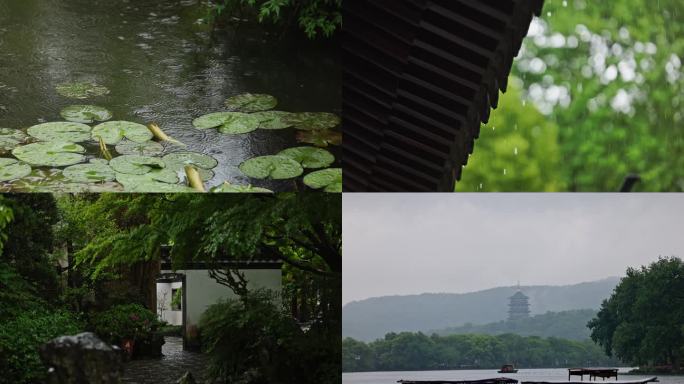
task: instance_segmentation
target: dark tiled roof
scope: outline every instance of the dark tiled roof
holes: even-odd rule
[[[454,186],[479,134],[480,122],[487,122],[491,108],[497,107],[499,89],[505,91],[513,59],[517,54],[533,16],[541,12],[543,0],[358,0],[343,2],[343,74],[344,191],[452,191]]]

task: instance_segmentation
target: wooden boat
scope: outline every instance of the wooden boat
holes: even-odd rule
[[[656,376],[651,378],[638,380],[620,381],[610,381],[611,384],[644,384],[654,382],[659,382]],[[576,383],[578,382],[564,381],[521,381],[520,384],[555,384]]]
[[[510,364],[504,364],[498,372],[499,373],[517,373],[519,369],[515,369],[514,365]]]
[[[430,381],[418,380],[399,380],[396,382],[403,384],[517,384],[519,380],[503,377],[498,378],[494,378],[477,380],[458,380],[454,381],[444,380],[434,380]]]

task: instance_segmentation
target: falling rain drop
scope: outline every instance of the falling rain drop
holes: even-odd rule
[[[503,175],[506,175],[507,173],[507,169],[504,168],[503,171]]]
[[[482,190],[483,189],[483,185],[481,182],[479,185],[479,189]]]
[[[514,155],[518,155],[518,149],[516,146],[514,149]]]

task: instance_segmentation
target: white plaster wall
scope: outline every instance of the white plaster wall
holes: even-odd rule
[[[223,285],[218,284],[214,279],[210,277],[208,271],[204,270],[189,270],[176,272],[186,274],[186,327],[198,325],[201,316],[208,307],[222,299],[234,298],[236,296],[231,289]],[[248,282],[248,288],[252,289],[257,288],[264,288],[274,290],[280,292],[282,281],[281,269],[251,269],[249,270],[241,270],[245,275]]]
[[[157,283],[157,301],[158,305],[157,312],[158,318],[172,325],[182,325],[182,310],[175,311],[171,310],[171,303],[173,299],[172,290],[182,288],[182,282],[174,282],[172,283]],[[162,302],[164,305],[164,309],[160,317],[160,312],[159,307]]]

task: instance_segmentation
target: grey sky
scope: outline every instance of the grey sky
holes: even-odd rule
[[[559,285],[595,280],[611,276],[623,276],[627,266],[639,266],[655,260],[660,256],[684,256],[684,194],[392,194],[375,194],[343,194],[343,303],[375,296],[432,292],[467,292],[499,286],[515,285],[518,280],[524,285],[550,284]]]

